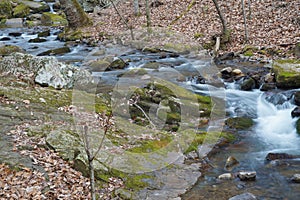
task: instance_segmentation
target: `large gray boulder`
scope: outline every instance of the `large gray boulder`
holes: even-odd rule
[[[75,86],[87,86],[94,83],[93,77],[91,75],[88,71],[81,69],[77,67],[60,62],[54,57],[39,57],[27,54],[18,53],[14,53],[9,56],[3,58],[0,62],[0,73],[4,72],[18,76],[27,77],[31,78],[34,82],[43,86],[48,86],[52,87],[56,89],[60,89],[65,88],[70,89]]]
[[[251,193],[244,193],[239,195],[229,198],[231,199],[228,200],[256,200],[257,198]]]

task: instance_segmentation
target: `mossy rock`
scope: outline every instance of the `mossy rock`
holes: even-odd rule
[[[127,63],[123,60],[124,59],[119,58],[115,60],[111,63],[110,64],[106,70],[106,71],[110,71],[115,70],[125,69],[125,67],[129,64]]]
[[[300,135],[300,119],[298,119],[296,123],[296,129],[298,134]]]
[[[10,18],[12,17],[13,9],[11,2],[12,1],[6,0],[1,0],[0,5],[0,15],[4,18]]]
[[[251,128],[254,124],[253,120],[251,118],[243,117],[236,117],[234,118],[230,118],[225,121],[225,123],[229,128],[234,129],[241,130],[245,130]]]
[[[241,85],[241,90],[248,91],[249,91],[255,88],[256,84],[254,79],[253,78],[249,78],[249,79],[244,80],[242,84]]]
[[[23,18],[29,15],[30,11],[30,9],[27,5],[20,3],[22,4],[17,5],[13,10],[13,16],[16,18]]]
[[[14,52],[18,52],[25,53],[25,51],[19,47],[18,46],[10,45],[7,45],[0,47],[0,56],[5,56],[10,54]]]
[[[71,52],[71,51],[69,47],[63,47],[55,49],[54,49],[43,52],[37,55],[39,56],[43,56],[56,55],[60,55],[65,54]]]
[[[38,2],[27,0],[16,0],[20,3],[24,4],[30,8],[31,12],[31,13],[35,14],[34,13],[46,12],[50,11],[50,9],[48,5],[44,2]]]
[[[149,63],[145,63],[143,66],[143,68],[154,69],[158,69],[160,65],[159,63],[155,62],[147,62]]]
[[[164,50],[178,53],[179,54],[188,54],[188,53],[200,50],[202,48],[201,46],[191,45],[179,43],[166,43],[163,47]]]
[[[48,26],[64,26],[68,25],[68,21],[63,17],[57,14],[46,12],[45,11],[42,15],[41,20],[42,24]]]
[[[273,68],[272,69],[275,74],[276,84],[278,88],[290,89],[295,88],[300,88],[300,60],[295,60],[297,59],[293,60],[275,60],[273,64]]]
[[[43,31],[38,33],[38,37],[46,37],[50,36],[50,29]]]
[[[96,72],[102,72],[104,71],[109,67],[110,63],[109,61],[108,63],[108,61],[104,59],[99,59],[101,60],[96,60],[92,62],[88,65],[88,69],[91,71]]]
[[[82,40],[82,39],[84,36],[83,32],[79,30],[73,30],[70,29],[66,30],[66,31],[59,34],[58,35],[58,39],[62,41],[75,41]]]

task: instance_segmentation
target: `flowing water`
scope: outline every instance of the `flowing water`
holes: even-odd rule
[[[273,162],[269,163],[265,161],[266,155],[270,152],[281,152],[293,154],[300,154],[300,137],[297,135],[295,127],[296,119],[292,119],[291,112],[294,106],[289,94],[293,91],[285,91],[263,92],[257,90],[248,92],[239,90],[235,83],[225,83],[226,88],[225,92],[226,100],[226,109],[227,117],[245,116],[254,119],[255,125],[249,130],[239,132],[239,141],[222,150],[211,157],[211,163],[214,167],[203,174],[196,185],[181,198],[186,199],[227,199],[235,195],[246,192],[250,192],[256,195],[260,199],[299,199],[300,195],[300,189],[299,185],[291,183],[287,180],[295,173],[300,173],[300,160],[297,159],[284,162]],[[217,97],[223,97],[217,90],[209,90],[208,87],[216,87],[203,84],[196,84],[188,78],[182,81],[178,81],[179,74],[187,77],[196,75],[203,69],[211,66],[211,60],[199,60],[182,56],[174,57],[160,58],[160,54],[147,54],[137,51],[131,51],[131,53],[115,46],[111,46],[106,52],[116,55],[122,55],[123,60],[130,59],[129,69],[142,67],[146,62],[158,62],[162,66],[157,70],[148,70],[150,74],[163,79],[167,79],[184,87],[191,89],[196,93],[209,95]],[[1,41],[2,44],[18,45],[25,49],[30,54],[36,55],[46,50],[63,47],[66,43],[56,40],[56,36],[60,29],[51,29],[51,35],[46,38],[48,42],[40,43],[28,43],[29,39],[36,38],[39,30],[31,29],[19,28],[17,29],[0,29],[0,40],[6,37],[11,39],[6,41]],[[226,172],[224,167],[227,156],[235,156],[239,161],[241,165],[234,169],[233,173],[244,170],[257,172],[257,181],[243,182],[237,179],[231,180],[221,181],[216,178],[221,174]],[[56,57],[61,61],[72,63],[79,66],[89,57],[90,53],[94,48],[83,45],[73,45],[71,48],[72,52]],[[118,80],[118,76],[124,71],[115,71],[111,72],[93,72],[104,84],[114,85]],[[15,37],[9,36],[9,32],[22,32],[21,36]],[[122,51],[128,53],[124,55],[117,51]],[[175,70],[178,74],[170,73]]]

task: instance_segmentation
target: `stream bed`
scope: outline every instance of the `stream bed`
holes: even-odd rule
[[[253,119],[255,124],[250,130],[240,131],[238,133],[240,138],[238,142],[229,146],[213,155],[210,160],[213,167],[203,174],[193,188],[181,197],[186,200],[217,199],[226,199],[239,194],[247,192],[251,192],[259,199],[298,199],[300,196],[300,189],[299,184],[292,183],[288,180],[292,175],[300,172],[300,159],[295,159],[282,162],[266,162],[265,157],[270,152],[288,153],[295,155],[300,154],[300,137],[296,132],[295,124],[297,119],[291,117],[291,112],[294,106],[291,96],[292,91],[281,91],[277,90],[266,92],[262,92],[258,90],[248,91],[242,91],[236,88],[234,83],[224,83],[226,100],[226,109],[227,117],[249,117]],[[141,52],[133,49],[124,48],[111,45],[107,48],[106,53],[113,56],[120,57],[125,60],[130,60],[129,65],[125,70],[106,72],[93,72],[93,75],[99,79],[103,85],[114,85],[118,80],[119,75],[129,69],[144,67],[145,63],[154,62],[160,63],[159,69],[147,69],[151,75],[166,80],[171,81],[183,87],[191,89],[197,93],[218,97],[218,93],[206,89],[211,86],[204,84],[198,84],[191,80],[194,76],[198,76],[200,70],[211,66],[211,60],[200,60],[187,56],[182,55],[173,57],[168,55],[163,58],[158,54]],[[21,47],[28,53],[36,55],[47,50],[65,46],[66,44],[56,39],[58,34],[61,30],[52,28],[50,36],[45,37],[46,42],[40,43],[28,43],[29,39],[37,38],[37,33],[41,30],[22,28],[7,28],[5,29],[0,29],[0,43],[6,45],[16,45]],[[71,52],[61,55],[56,56],[58,60],[80,66],[89,59],[96,59],[91,54],[97,47],[92,47],[80,44],[73,44],[70,46]],[[232,171],[233,174],[239,171],[257,171],[257,176],[255,181],[241,181],[237,178],[232,180],[220,180],[216,177],[227,172],[224,168],[226,160],[228,156],[234,156],[241,164]],[[18,32],[23,34],[17,36],[11,36],[11,32]],[[185,77],[179,81],[178,75]],[[172,73],[175,69],[176,73]]]

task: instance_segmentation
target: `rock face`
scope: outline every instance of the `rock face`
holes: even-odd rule
[[[232,197],[229,199],[227,200],[256,200],[257,198],[251,193],[246,193],[242,194]]]
[[[295,92],[294,97],[294,101],[297,106],[300,106],[300,91],[296,91],[298,92]]]
[[[65,64],[57,61],[57,59],[53,57],[38,57],[26,54],[18,53],[14,53],[9,56],[5,57],[0,63],[0,72],[6,72],[15,75],[20,75],[29,77],[33,79],[37,83],[43,86],[49,86],[53,87],[57,89],[66,88],[72,88],[76,84],[82,85],[81,84],[87,85],[93,83],[93,78],[89,72],[70,65]]]
[[[296,107],[291,113],[291,114],[293,118],[298,117],[300,117],[300,106]]]
[[[276,83],[277,87],[282,88],[288,89],[293,88],[299,88],[300,86],[300,61],[298,60],[278,60],[273,62],[273,71],[275,74]]]

